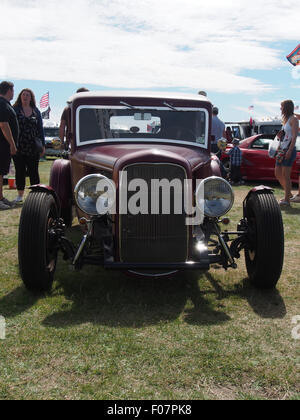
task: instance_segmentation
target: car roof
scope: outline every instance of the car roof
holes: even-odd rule
[[[168,99],[187,100],[203,102],[212,103],[206,96],[197,94],[192,94],[176,92],[157,92],[125,91],[89,91],[87,92],[83,92],[77,93],[73,95],[69,98],[67,102],[69,103],[73,102],[76,98],[99,98],[103,97],[126,98],[159,98]]]

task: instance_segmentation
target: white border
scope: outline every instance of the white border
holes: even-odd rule
[[[79,127],[79,114],[82,109],[129,109],[125,106],[120,106],[86,105],[80,105],[76,110],[76,146],[80,147],[92,144],[111,143],[118,143],[120,144],[125,142],[136,143],[164,143],[196,146],[207,150],[208,144],[209,113],[206,108],[198,108],[176,107],[176,110],[181,111],[203,111],[206,116],[205,139],[205,143],[201,144],[194,142],[187,142],[179,140],[152,138],[147,139],[139,138],[134,139],[130,138],[112,139],[103,139],[88,141],[80,144]],[[138,110],[139,109],[148,110],[154,109],[159,111],[162,110],[168,110],[171,112],[175,112],[167,107],[152,107],[139,106]]]

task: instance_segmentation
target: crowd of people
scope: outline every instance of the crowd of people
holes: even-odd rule
[[[44,155],[45,151],[45,142],[42,118],[41,114],[36,105],[34,93],[29,89],[23,89],[20,93],[14,105],[10,103],[14,96],[14,85],[10,82],[2,82],[0,85],[0,210],[6,210],[23,201],[25,185],[26,175],[29,176],[31,185],[35,185],[40,183],[39,171],[38,169],[40,157]],[[9,173],[11,158],[13,158],[15,168],[16,184],[18,195],[13,202],[6,199],[3,195],[3,176]]]
[[[45,141],[42,118],[41,114],[36,105],[35,95],[31,89],[25,88],[19,94],[15,103],[11,105],[14,95],[14,83],[3,80],[0,84],[0,210],[7,210],[22,202],[26,183],[26,176],[29,176],[31,185],[40,184],[39,169],[39,160],[45,153]],[[281,109],[283,126],[278,135],[280,139],[280,153],[276,156],[275,175],[284,190],[284,197],[278,204],[289,207],[290,202],[300,203],[300,172],[299,176],[299,192],[293,196],[291,192],[291,170],[296,157],[296,140],[298,135],[300,115],[295,113],[294,104],[291,100],[281,102]],[[239,146],[239,140],[233,137],[229,129],[225,130],[225,125],[218,116],[219,112],[218,108],[214,106],[212,111],[211,152],[217,154],[221,153],[217,143],[226,140],[233,145],[228,153],[230,161],[230,182],[236,185],[243,182],[241,176],[242,152]],[[18,194],[14,201],[10,201],[3,196],[3,177],[9,173],[11,159],[13,159],[15,170],[16,186]],[[67,129],[68,123],[67,108],[65,108],[61,117],[59,133],[62,142],[68,149],[68,133]],[[222,176],[227,177],[227,173],[221,162],[221,170]],[[85,88],[79,88],[76,93],[89,91]],[[207,96],[204,91],[200,91],[199,95]]]
[[[283,123],[282,129],[277,135],[280,140],[280,145],[276,156],[275,169],[275,176],[284,190],[284,197],[278,202],[282,206],[290,206],[290,202],[300,203],[300,171],[299,174],[299,189],[297,194],[293,195],[291,191],[292,187],[291,178],[291,171],[297,155],[296,148],[296,142],[299,131],[299,126],[300,114],[295,114],[295,107],[293,101],[289,100],[285,100],[281,104],[282,123]],[[226,142],[231,143],[233,146],[227,153],[230,159],[230,169],[229,178],[232,184],[237,185],[244,183],[241,176],[242,152],[239,146],[239,139],[233,138],[229,130],[225,130],[225,125],[218,117],[218,108],[214,107],[212,119],[212,136],[211,149],[213,153],[218,153],[218,141],[226,139]],[[221,171],[223,176],[223,168],[221,165]]]
[[[230,170],[228,174],[222,162],[220,162],[221,175],[225,178],[229,178],[230,182],[234,185],[239,185],[243,183],[241,175],[242,153],[241,149],[239,147],[239,139],[231,137],[233,136],[229,127],[225,128],[225,124],[218,118],[219,110],[217,107],[213,107],[212,114],[212,128],[211,133],[212,137],[211,146],[211,151],[219,156],[221,153],[223,148],[219,146],[221,141],[221,145],[232,143],[233,147],[227,152],[223,149],[224,153],[228,154],[230,163]]]
[[[26,182],[26,176],[28,176],[31,185],[36,185],[40,183],[39,168],[39,161],[45,154],[45,140],[42,117],[40,112],[36,105],[36,101],[34,93],[31,89],[26,88],[21,91],[13,105],[10,104],[14,97],[14,84],[11,82],[4,81],[0,83],[0,210],[7,210],[23,202],[24,193]],[[3,196],[3,177],[8,174],[10,169],[11,159],[13,160],[15,169],[15,177],[16,187],[18,194],[14,200],[10,201]],[[67,127],[67,109],[65,108],[61,116],[60,129],[60,137],[66,148],[68,148]],[[79,88],[76,93],[87,91],[89,90],[85,88]]]

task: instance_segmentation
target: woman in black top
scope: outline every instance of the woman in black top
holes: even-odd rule
[[[30,89],[23,89],[20,93],[14,105],[14,108],[18,119],[20,131],[17,146],[17,154],[13,157],[16,173],[16,185],[18,192],[18,196],[15,201],[18,203],[22,202],[24,193],[26,177],[26,172],[29,176],[31,185],[35,185],[40,183],[39,170],[38,172],[39,158],[45,154],[45,142],[43,126],[41,114],[36,106],[35,95]],[[39,139],[43,146],[42,154],[37,148],[36,139]]]

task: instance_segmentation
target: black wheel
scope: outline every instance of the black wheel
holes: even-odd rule
[[[50,290],[52,285],[56,268],[58,249],[56,240],[51,229],[54,225],[58,217],[58,212],[54,197],[50,194],[46,192],[31,192],[24,203],[20,219],[18,249],[20,275],[26,287],[30,290],[36,292],[41,292]]]
[[[248,275],[252,284],[261,289],[266,289],[275,288],[281,274],[284,256],[284,232],[281,211],[279,206],[273,194],[267,193],[261,193],[257,194],[253,193],[249,198],[246,205],[246,213],[248,228],[248,242],[245,248],[245,258]]]

